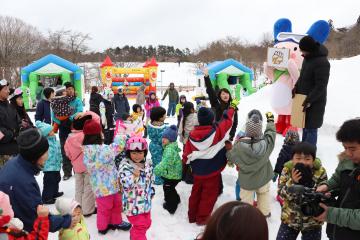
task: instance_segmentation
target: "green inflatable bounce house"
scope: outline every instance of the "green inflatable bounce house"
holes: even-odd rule
[[[247,95],[250,95],[256,91],[252,86],[252,82],[254,78],[254,74],[251,69],[243,65],[239,62],[233,59],[228,59],[223,61],[218,61],[208,64],[207,66],[212,84],[215,89],[227,88],[233,96],[240,100],[241,96],[241,90],[243,89]]]
[[[55,89],[63,86],[66,82],[70,82],[74,85],[76,94],[82,100],[84,93],[84,78],[82,69],[78,66],[62,58],[52,54],[50,54],[21,69],[21,78],[23,93],[24,104],[26,109],[33,108],[35,107],[36,99],[36,93],[40,83],[45,87],[51,87]]]

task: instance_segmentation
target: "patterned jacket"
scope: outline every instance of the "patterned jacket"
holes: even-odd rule
[[[90,175],[90,180],[92,187],[93,191],[97,197],[103,197],[118,193],[120,189],[117,178],[117,172],[114,160],[116,155],[115,151],[116,147],[115,144],[107,145],[103,144],[101,145],[84,145],[84,159],[83,159],[85,166],[86,164],[87,171]]]
[[[145,167],[144,169],[139,169],[130,159],[126,158],[121,163],[119,167],[119,177],[122,190],[123,205],[124,213],[128,216],[135,216],[139,214],[147,213],[151,211],[151,204],[152,198],[155,194],[155,190],[152,185],[154,181],[153,168],[151,160],[146,160]],[[134,177],[134,172],[137,167],[140,171],[140,177]]]
[[[287,188],[294,184],[291,177],[291,172],[294,166],[293,161],[288,161],[284,166],[281,175],[278,186],[278,193],[284,200],[284,204],[282,208],[281,219],[283,223],[294,229],[303,231],[305,230],[309,230],[313,228],[321,227],[323,223],[316,221],[313,217],[303,216],[295,199],[295,195],[292,194],[287,191]],[[315,184],[315,187],[324,184],[327,180],[327,174],[325,169],[322,165],[320,159],[317,158],[314,162],[313,173],[313,180]]]
[[[161,176],[168,179],[180,180],[182,177],[182,161],[180,156],[179,153],[181,151],[179,147],[178,146],[177,142],[173,142],[168,144],[164,147],[164,149],[161,162],[155,167],[154,171],[157,176]]]
[[[149,149],[151,154],[152,160],[155,166],[156,165],[161,161],[162,157],[163,150],[162,145],[162,134],[166,127],[165,123],[161,126],[155,126],[149,122],[147,130],[149,138],[151,141],[149,145]]]

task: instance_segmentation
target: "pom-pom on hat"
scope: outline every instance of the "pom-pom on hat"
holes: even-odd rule
[[[167,139],[171,142],[176,142],[177,138],[177,127],[175,125],[171,125],[171,126],[166,128],[163,133],[162,136],[162,138],[166,138]]]
[[[91,120],[87,120],[84,125],[83,132],[86,135],[93,135],[100,134],[102,132],[102,128],[99,121],[96,121],[92,119]]]
[[[215,117],[213,111],[211,109],[204,107],[202,108],[200,108],[197,115],[198,119],[199,125],[204,126],[208,125],[212,125],[213,122]]]

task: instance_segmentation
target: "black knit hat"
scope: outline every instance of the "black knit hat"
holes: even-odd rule
[[[318,50],[320,46],[321,45],[310,36],[306,36],[302,38],[299,43],[299,48],[303,51],[310,52],[314,52]]]
[[[92,119],[92,116],[91,115],[87,115],[81,118],[75,119],[74,118],[73,125],[73,129],[78,130],[83,130],[84,125],[86,121]]]
[[[214,114],[212,110],[208,108],[204,107],[203,107],[199,109],[197,117],[198,117],[198,119],[199,125],[203,126],[210,125],[214,122]]]
[[[26,160],[30,162],[35,164],[38,159],[45,153],[48,151],[49,145],[47,139],[43,136],[41,134],[38,129],[34,128],[30,128],[21,132],[17,140],[20,155]]]
[[[70,82],[66,82],[64,85],[66,89],[72,87],[70,88],[74,88],[75,89],[74,85]]]

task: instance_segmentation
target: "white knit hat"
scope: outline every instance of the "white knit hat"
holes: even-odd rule
[[[24,226],[23,223],[20,219],[16,218],[12,218],[8,224],[7,225],[9,228],[14,229],[22,231]]]
[[[76,207],[80,206],[80,204],[76,201],[73,199],[62,197],[63,198],[58,198],[55,203],[55,206],[58,212],[62,215],[70,214],[71,215],[73,211]]]

